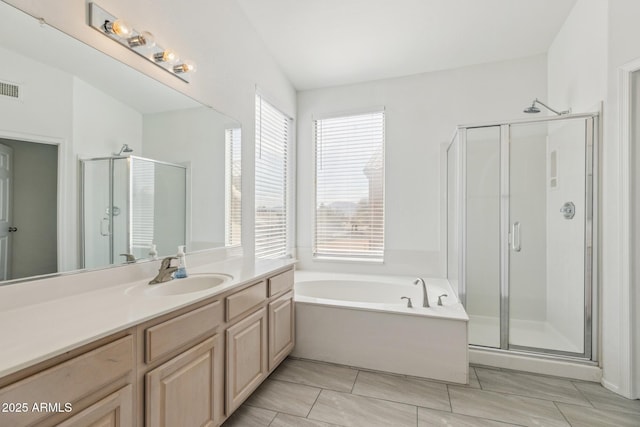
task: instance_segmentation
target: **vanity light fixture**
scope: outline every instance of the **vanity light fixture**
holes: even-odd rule
[[[163,51],[155,53],[152,58],[157,62],[165,62],[169,64],[174,64],[178,59],[176,54],[173,50],[169,49],[164,49]]]
[[[88,4],[89,10],[89,25],[101,33],[124,46],[170,73],[186,82],[190,82],[188,76],[196,70],[195,64],[190,61],[180,60],[178,54],[172,50],[164,48],[156,43],[155,38],[149,31],[137,31],[125,21],[110,14],[95,3],[91,2]]]
[[[136,36],[130,37],[127,40],[129,47],[138,47],[143,46],[147,48],[151,48],[155,47],[155,38],[150,32],[146,31],[142,31],[141,33]]]
[[[117,19],[113,21],[106,20],[103,24],[104,31],[110,34],[112,34],[122,38],[129,38],[132,34],[133,31],[131,26],[122,19]]]
[[[183,62],[173,67],[173,71],[178,74],[183,73],[194,73],[197,69],[196,64],[192,61],[183,61]]]

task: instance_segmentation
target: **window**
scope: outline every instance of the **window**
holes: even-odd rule
[[[257,94],[256,99],[256,120],[255,203],[256,208],[255,219],[255,253],[257,258],[280,258],[289,255],[288,229],[289,177],[288,163],[290,130],[290,119]]]
[[[316,185],[314,256],[319,257],[377,260],[382,261],[384,250],[384,111],[329,118],[314,121],[315,132]]]
[[[225,130],[225,143],[226,147],[225,152],[225,172],[226,176],[225,181],[226,185],[225,192],[225,246],[235,246],[241,244],[241,128],[231,128]]]

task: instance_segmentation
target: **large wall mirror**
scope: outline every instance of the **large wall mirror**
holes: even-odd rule
[[[240,244],[241,182],[241,127],[240,123],[178,92],[7,4],[0,1],[0,202],[0,283],[5,284],[36,276],[123,264],[133,258],[139,260],[176,254],[178,245],[186,245],[188,252]]]

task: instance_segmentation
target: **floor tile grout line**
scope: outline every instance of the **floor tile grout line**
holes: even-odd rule
[[[326,422],[321,420],[313,419],[312,419],[308,417],[310,414],[313,408],[317,402],[322,391],[334,391],[335,393],[335,390],[330,390],[322,388],[321,389],[321,390],[316,399],[312,405],[306,417],[303,418],[313,421],[315,421],[322,422],[331,426],[344,427],[349,427],[343,424],[335,424]],[[347,394],[346,392],[343,393]]]
[[[310,407],[309,410],[304,418],[307,418],[308,420],[308,417],[313,409],[318,400],[320,395],[324,389],[322,388],[320,388],[320,390],[317,395],[313,403]]]
[[[560,403],[553,401],[554,405],[559,412],[565,420],[569,426],[572,426],[571,422],[567,418],[561,409],[559,408],[557,403]]]
[[[359,370],[357,370],[356,376],[354,380],[353,384],[349,393],[352,394],[355,387],[356,383],[358,379],[358,377],[361,371]]]
[[[449,386],[447,385],[446,387],[447,395],[449,403],[449,410],[452,414],[453,412],[451,398],[450,392],[449,390]]]
[[[255,408],[266,410],[273,412],[280,413],[285,415],[296,416],[294,417],[306,418],[304,417],[300,417],[300,415],[289,412],[283,411],[281,410],[277,411],[273,409],[263,407],[250,404],[249,404],[245,402],[243,405],[246,405],[250,407]]]
[[[471,367],[469,368],[473,369],[474,374],[480,388],[480,390],[483,390],[483,387],[479,377],[475,368],[476,367]]]
[[[515,425],[521,427],[526,427],[526,424],[520,424],[510,421],[506,421],[497,419],[478,416],[466,414],[452,411],[450,414],[455,415],[467,417],[482,420],[492,421],[494,422],[510,424]],[[420,406],[418,406],[418,409],[422,409],[442,412],[449,413],[449,412],[442,410]]]
[[[595,408],[592,402],[570,381],[569,381],[572,385],[577,391],[580,397],[582,397],[589,406],[581,405],[575,401],[571,402],[557,400],[558,397],[562,398],[562,396],[553,396],[545,397],[533,396],[526,394],[522,394],[523,392],[503,391],[505,390],[499,391],[483,388],[481,382],[480,377],[476,374],[478,381],[480,385],[480,390],[484,391],[517,396],[535,399],[556,402],[575,405],[590,408]],[[453,384],[454,387],[459,385]],[[472,387],[468,387],[466,388],[473,389]]]
[[[453,385],[453,386],[465,391],[472,391],[488,393],[495,393],[504,396],[512,396],[539,401],[555,403],[555,402],[577,406],[580,406],[584,408],[588,408],[593,409],[589,406],[579,405],[575,403],[565,402],[547,399],[546,398],[526,396],[524,395],[499,391],[489,390],[482,389],[482,390],[475,389],[468,387]]]
[[[595,405],[583,391],[578,387],[577,387],[573,381],[571,381],[572,386],[576,389],[581,396],[590,404],[592,408],[597,409]]]
[[[267,426],[268,427],[270,427],[273,423],[277,417],[280,413],[281,412],[276,412],[275,416],[272,419]]]

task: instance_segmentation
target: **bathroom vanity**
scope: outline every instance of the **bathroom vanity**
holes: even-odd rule
[[[194,269],[204,277],[212,271],[229,275],[230,279],[213,288],[182,294],[149,294],[151,286],[142,281],[114,286],[20,308],[2,313],[2,321],[14,321],[18,331],[25,316],[47,314],[40,321],[40,329],[21,337],[19,331],[7,338],[1,347],[9,350],[14,345],[23,347],[27,361],[12,364],[13,350],[0,358],[0,425],[123,426],[217,426],[232,414],[294,348],[293,261],[250,261],[240,258]],[[182,286],[179,279],[160,286]]]

